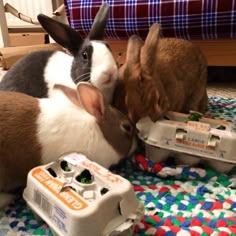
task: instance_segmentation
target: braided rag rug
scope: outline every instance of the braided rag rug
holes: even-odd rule
[[[140,154],[128,159],[114,171],[131,181],[137,196],[145,204],[145,214],[140,221],[135,227],[135,235],[149,235],[186,236],[190,235],[197,236],[205,236],[209,235],[226,236],[236,235],[236,167],[227,175],[220,174],[210,169],[182,167],[159,163],[154,163],[147,159]],[[52,234],[46,223],[41,220],[35,218],[33,213],[26,205],[20,194],[18,199],[13,203],[7,207],[5,211],[0,212],[0,236],[19,235],[52,235]],[[207,115],[213,117],[230,121],[234,123],[234,129],[236,132],[236,99],[226,99],[218,97],[210,97]]]

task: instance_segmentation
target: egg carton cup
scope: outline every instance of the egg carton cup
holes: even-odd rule
[[[142,119],[137,123],[138,135],[139,137],[145,144],[146,157],[155,162],[165,162],[170,156],[175,158],[176,164],[181,165],[195,166],[201,162],[215,170],[222,173],[228,173],[236,164],[236,134],[233,130],[233,125],[232,123],[221,120],[207,118],[200,115],[198,120],[189,120],[190,115],[197,114],[193,112],[186,114],[175,112],[168,112],[164,118],[154,123],[147,117]]]
[[[54,235],[63,236],[83,236],[94,235],[98,236],[133,235],[134,225],[139,222],[144,213],[144,208],[143,203],[138,200],[133,189],[132,185],[129,181],[118,175],[112,173],[98,164],[87,159],[84,155],[76,153],[70,153],[59,158],[58,161],[37,167],[31,170],[28,174],[26,187],[23,193],[23,197],[31,209],[48,224]]]

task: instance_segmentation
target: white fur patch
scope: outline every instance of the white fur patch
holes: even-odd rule
[[[71,69],[73,58],[73,57],[65,53],[58,51],[53,54],[50,58],[44,71],[44,77],[47,83],[48,83],[48,87],[49,91],[48,92],[50,97],[58,93],[58,90],[54,90],[53,87],[56,84],[60,84],[65,85],[72,88],[75,88],[75,85],[71,77]]]
[[[64,96],[57,96],[56,98],[46,99],[40,99],[40,105],[41,113],[38,119],[38,136],[39,140],[42,145],[42,164],[44,164],[57,160],[62,154],[70,152],[79,152],[84,154],[90,159],[107,168],[116,163],[121,159],[121,157],[104,138],[104,137],[94,117],[89,114],[82,109],[73,104]]]
[[[92,63],[91,74],[91,82],[102,91],[108,102],[110,103],[113,95],[116,79],[117,81],[118,73],[118,68],[114,58],[111,52],[104,43],[99,42],[95,41],[92,41],[91,43],[93,47]],[[111,81],[109,83],[105,83],[109,78],[110,77],[111,77]]]
[[[112,54],[108,48],[102,42],[92,41],[91,43],[93,47],[92,62],[91,75],[90,79],[92,84],[101,90],[105,97],[109,104],[111,102],[114,90],[115,85],[118,75],[118,68],[114,58]],[[51,97],[58,93],[58,90],[54,90],[53,87],[56,83],[65,85],[72,88],[75,88],[75,85],[71,77],[71,69],[73,57],[65,53],[58,51],[53,54],[50,58],[44,71],[44,76],[47,83],[49,91],[48,90],[49,97]],[[105,82],[110,78],[109,84]]]

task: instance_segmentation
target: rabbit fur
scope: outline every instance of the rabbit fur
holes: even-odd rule
[[[100,8],[95,18],[89,34],[84,40],[79,33],[66,24],[64,24],[42,14],[38,14],[38,20],[44,29],[58,44],[67,49],[70,54],[59,51],[46,50],[34,52],[22,58],[13,65],[5,75],[0,83],[0,90],[5,90],[22,92],[32,96],[40,98],[53,96],[57,92],[53,88],[55,83],[59,83],[75,89],[77,83],[81,81],[89,81],[94,85],[100,89],[109,103],[111,102],[115,84],[118,74],[118,69],[117,64],[110,49],[108,44],[104,41],[104,33],[108,17],[109,9],[108,4],[103,3]]]
[[[128,42],[126,59],[125,64],[120,67],[119,72],[119,79],[114,94],[113,102],[114,106],[124,112],[126,112],[132,121],[137,122],[142,118],[149,116],[153,122],[158,121],[168,110],[187,113],[191,110],[202,112],[207,108],[208,100],[206,89],[207,77],[207,63],[205,58],[198,47],[186,40],[174,38],[160,38],[160,25],[156,23],[151,26],[145,42],[142,41],[138,36],[134,35],[130,37]]]
[[[28,171],[33,167],[55,161],[63,154],[71,152],[79,152],[84,154],[91,160],[96,162],[106,168],[118,163],[122,158],[130,154],[135,149],[136,145],[134,127],[128,118],[119,111],[108,105],[104,97],[100,91],[89,83],[82,82],[77,85],[77,89],[72,89],[63,85],[55,85],[55,89],[60,91],[63,95],[49,98],[38,99],[22,93],[5,91],[0,91],[0,155],[0,204],[6,204],[11,199],[9,194],[18,187],[25,185]]]

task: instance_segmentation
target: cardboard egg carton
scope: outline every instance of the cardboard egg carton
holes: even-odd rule
[[[82,154],[72,153],[61,157],[58,161],[34,168],[28,174],[27,185],[24,191],[23,196],[30,208],[41,218],[48,224],[54,234],[60,236],[83,236],[94,235],[98,236],[119,235],[133,235],[133,228],[136,222],[138,222],[144,213],[144,206],[137,198],[130,182],[122,177],[114,174],[96,163],[89,160]]]
[[[159,162],[165,161],[170,156],[174,156],[178,164],[193,166],[199,163],[200,161],[203,162],[212,168],[220,172],[228,172],[234,166],[236,166],[236,133],[234,132],[232,123],[221,120],[207,118],[202,116],[200,113],[192,112],[189,114],[185,114],[174,112],[169,112],[164,118],[154,123],[149,118],[145,118],[139,121],[136,128],[139,130],[139,138],[145,142],[146,146],[146,157],[154,161]]]

